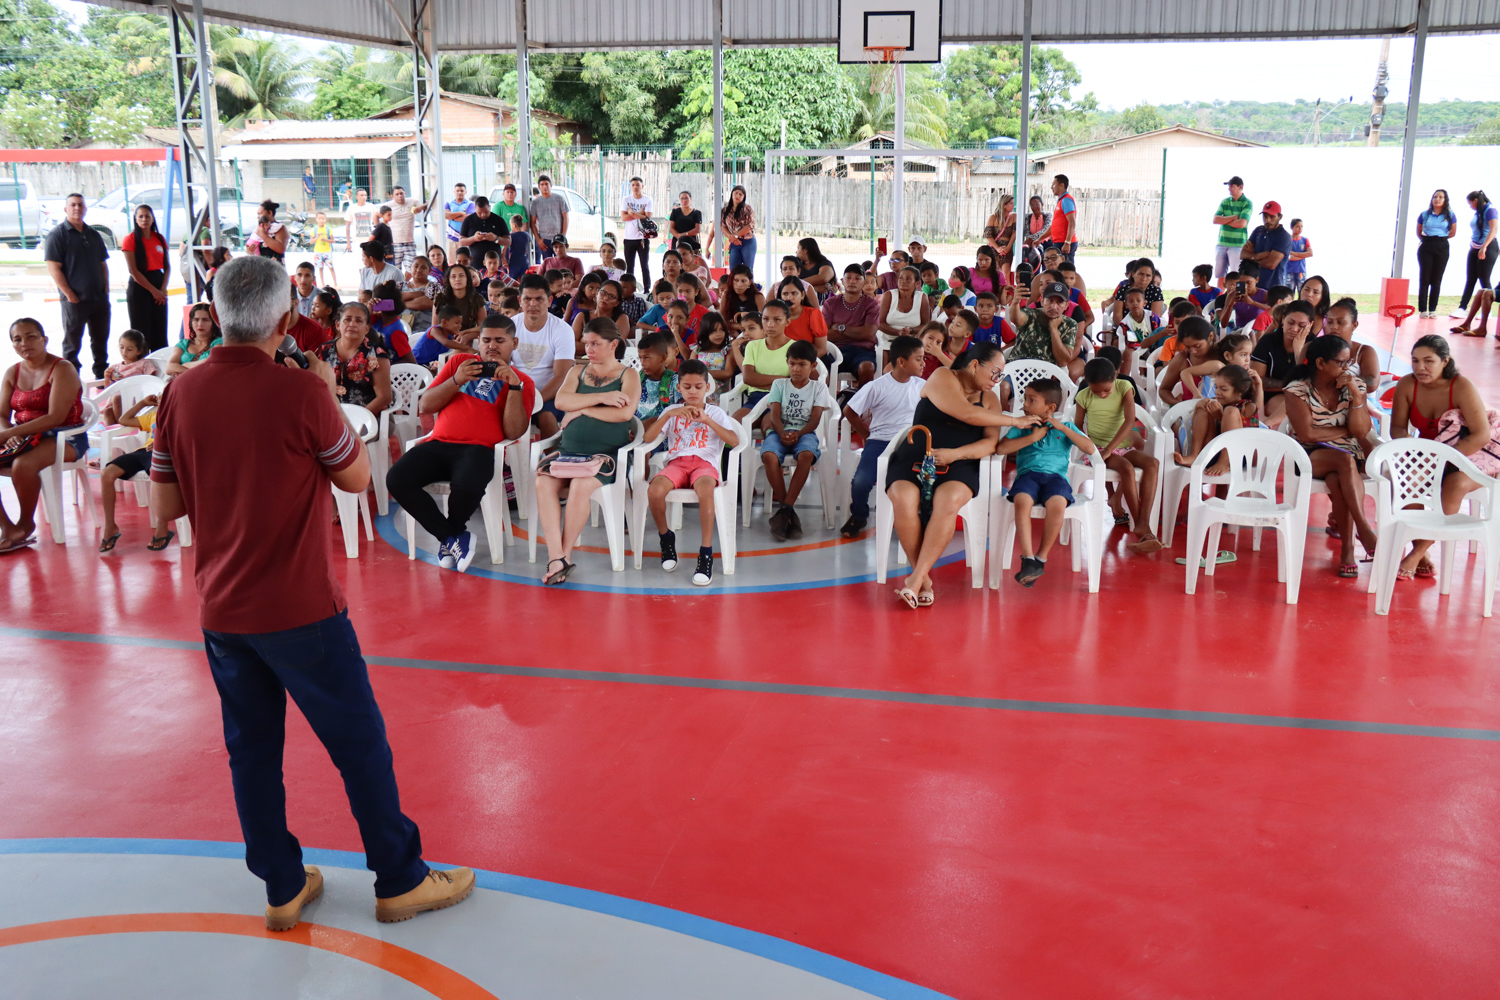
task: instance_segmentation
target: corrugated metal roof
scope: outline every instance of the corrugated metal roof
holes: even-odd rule
[[[1033,5],[1033,36],[1038,42],[1212,40],[1406,34],[1414,30],[1418,0],[1048,0]],[[552,0],[529,5],[531,44],[556,51],[614,48],[704,47],[711,45],[711,13],[708,0],[639,0],[629,3],[602,3],[598,0]],[[246,27],[381,46],[404,47],[410,43],[386,0],[322,0],[313,6],[294,0],[204,0],[210,20]],[[731,45],[833,45],[837,31],[837,0],[724,0],[724,31]],[[447,51],[500,51],[514,48],[514,11],[511,0],[433,0],[438,48]],[[1021,38],[1022,4],[985,0],[942,0],[942,35],[945,43],[1011,41]],[[1431,33],[1500,32],[1500,0],[1432,0]],[[162,9],[142,0],[97,0],[118,9],[157,13]]]
[[[270,122],[263,127],[248,129],[238,135],[237,142],[242,143],[318,140],[353,139],[370,137],[411,134],[414,127],[412,121],[359,119],[347,120],[315,120],[307,121],[282,119]]]
[[[325,142],[320,141],[261,143],[232,143],[219,150],[219,158],[225,160],[294,160],[387,159],[398,150],[415,143],[413,136],[404,140]]]

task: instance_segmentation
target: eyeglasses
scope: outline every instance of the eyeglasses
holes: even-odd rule
[[[1003,366],[991,367],[980,364],[979,369],[986,374],[991,382],[996,382],[1001,378],[1003,370]]]

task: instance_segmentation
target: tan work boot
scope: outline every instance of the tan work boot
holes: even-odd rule
[[[449,907],[463,901],[472,891],[475,884],[475,875],[471,869],[463,867],[442,871],[430,870],[426,879],[414,889],[399,896],[377,900],[376,914],[378,922],[397,922],[407,920],[421,912]]]
[[[319,868],[315,866],[305,866],[306,881],[302,890],[289,902],[280,906],[267,906],[265,920],[267,929],[273,931],[286,931],[295,928],[298,924],[304,907],[319,898],[323,890],[324,879]]]

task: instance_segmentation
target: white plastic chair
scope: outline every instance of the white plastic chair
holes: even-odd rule
[[[1013,416],[1021,414],[1024,401],[1024,389],[1038,379],[1056,378],[1062,388],[1064,399],[1056,412],[1067,415],[1072,413],[1073,400],[1077,387],[1065,369],[1051,363],[1027,359],[1006,363],[1001,377],[1009,380],[1012,390],[1010,406],[1007,412]]]
[[[1156,534],[1162,502],[1162,485],[1166,464],[1171,463],[1171,448],[1165,437],[1148,412],[1140,407],[1136,407],[1136,417],[1144,431],[1144,450],[1158,460],[1158,473],[1156,489],[1152,497],[1141,499],[1147,515],[1145,527]],[[1084,462],[1082,454],[1074,449],[1070,460],[1069,481],[1090,475],[1090,462]],[[1120,478],[1119,474],[1105,466],[1105,483],[1118,486]],[[1134,476],[1139,486],[1144,477],[1144,470],[1134,467]],[[1132,525],[1134,530],[1141,531],[1142,525],[1138,523]],[[1087,433],[1087,412],[1082,429]],[[1106,536],[1110,526],[1106,523]]]
[[[836,425],[839,418],[836,405],[827,408],[820,418],[815,433],[819,442],[820,456],[815,463],[810,481],[816,476],[826,529],[834,527],[838,500],[838,481],[839,457],[837,453]],[[763,469],[758,442],[749,441],[741,453],[740,482],[743,524],[747,527],[751,524],[754,488]],[[767,392],[744,419],[746,426],[753,427],[769,408],[771,396]],[[730,414],[741,404],[743,385],[721,395],[722,405]],[[783,461],[783,474],[789,478],[796,465],[795,457],[788,455]],[[820,360],[818,364],[818,377],[826,383],[827,371]],[[730,398],[732,407],[722,402],[726,398]]]
[[[1500,480],[1481,473],[1471,460],[1447,444],[1418,438],[1405,438],[1379,445],[1367,459],[1367,469],[1377,477],[1378,541],[1370,587],[1376,594],[1376,614],[1388,615],[1401,558],[1406,546],[1419,538],[1437,542],[1440,565],[1440,594],[1450,594],[1454,564],[1467,555],[1468,545],[1458,549],[1456,542],[1483,542],[1484,576],[1483,617],[1491,618],[1500,560]],[[1481,484],[1481,490],[1468,494],[1470,511],[1447,515],[1442,508],[1443,471],[1448,464]]]
[[[733,575],[737,550],[736,506],[739,494],[739,474],[741,455],[751,444],[750,421],[748,417],[739,422],[739,442],[730,449],[726,465],[727,473],[713,492],[714,515],[725,575]],[[632,470],[634,480],[631,484],[632,506],[631,530],[634,540],[634,567],[641,570],[647,534],[646,521],[649,481],[667,462],[666,452],[651,458],[643,446]],[[681,529],[684,504],[699,504],[698,495],[692,488],[670,490],[666,497],[669,525],[673,531]]]
[[[150,375],[136,375],[117,381],[90,398],[96,409],[102,415],[106,403],[113,399],[118,400],[119,409],[123,413],[146,397],[155,394],[159,396],[166,384],[165,379]],[[100,467],[109,462],[113,456],[106,448],[106,442],[112,437],[123,439],[135,434],[143,441],[145,436],[137,429],[114,426],[106,427],[100,422],[90,434],[90,447],[101,449]]]
[[[1159,537],[1168,548],[1172,545],[1184,493],[1192,479],[1191,469],[1176,464],[1172,457],[1174,449],[1180,444],[1178,424],[1189,437],[1197,400],[1189,400],[1174,405],[1159,416],[1157,422],[1160,462],[1161,504]],[[1213,487],[1229,483],[1229,476],[1205,476],[1202,482]],[[1257,528],[1253,532],[1252,551],[1261,551],[1261,531]]]
[[[1365,495],[1375,492],[1377,488],[1377,484],[1370,474],[1367,467],[1367,471],[1361,478],[1361,504]],[[1325,481],[1321,479],[1312,479],[1310,487],[1311,494],[1331,495]],[[1280,432],[1294,439],[1291,421],[1286,418],[1279,427]]]
[[[347,557],[353,560],[359,556],[358,523],[362,518],[367,540],[373,543],[374,535],[367,490],[348,492],[330,484],[339,516]],[[372,451],[378,436],[381,422],[366,407],[347,403],[340,406],[356,432]]]
[[[979,488],[974,497],[959,510],[958,516],[962,518],[966,564],[971,574],[971,586],[980,590],[984,585],[985,551],[991,506],[992,480],[991,462],[981,459],[979,467]],[[876,580],[883,585],[888,575],[894,520],[894,508],[885,488],[891,457],[912,430],[908,427],[892,438],[877,461],[876,482],[873,491],[875,499]],[[898,544],[896,548],[897,564],[905,566],[908,562],[904,549]]]
[[[1084,457],[1075,447],[1068,477],[1075,495],[1074,503],[1066,508],[1060,542],[1069,547],[1073,572],[1078,573],[1087,559],[1090,594],[1099,591],[1108,507],[1104,458],[1099,453]],[[1016,528],[1014,505],[999,485],[1003,480],[1006,457],[997,455],[985,462],[992,466],[989,479],[992,483],[989,522],[990,559],[990,587],[999,590],[1003,573],[1011,569]],[[1032,521],[1045,520],[1045,505],[1035,504],[1031,512]]]
[[[1214,576],[1220,532],[1224,523],[1277,530],[1278,582],[1286,583],[1286,604],[1298,603],[1311,491],[1297,488],[1293,476],[1311,478],[1313,468],[1304,448],[1289,436],[1261,428],[1241,428],[1218,435],[1208,443],[1192,465],[1190,478],[1185,593],[1194,594],[1207,539],[1206,575]],[[1203,498],[1204,470],[1222,454],[1226,455],[1230,469],[1226,498]],[[1277,475],[1283,470],[1288,485],[1285,498],[1278,502],[1276,490]]]
[[[116,426],[104,429],[100,434],[99,451],[99,468],[101,472],[115,456],[145,446],[146,436],[140,429]],[[150,471],[142,471],[126,479],[117,479],[115,489],[122,492],[127,481],[133,487],[138,508],[149,507]],[[175,536],[181,548],[191,547],[193,534],[190,519],[185,515],[174,522]],[[144,397],[162,391],[159,387],[144,392],[134,387],[122,394],[120,401],[122,412]],[[116,383],[111,389],[123,386],[137,378],[149,379],[164,387],[164,380],[154,376],[136,376]],[[95,398],[95,402],[109,398],[109,390]],[[140,383],[139,388],[146,388],[145,383]]]
[[[75,508],[81,505],[81,490],[88,493],[91,500],[84,506],[91,520],[96,520],[89,489],[87,485],[88,463],[88,451],[86,446],[73,461],[66,460],[66,442],[92,429],[98,421],[98,413],[92,401],[85,399],[82,403],[81,423],[67,428],[58,428],[56,432],[57,445],[53,463],[41,472],[41,501],[39,507],[50,527],[54,543],[66,544],[62,508],[63,475],[70,472],[73,476],[73,495]]]
[[[639,418],[631,418],[631,442],[617,450],[616,458],[616,475],[613,483],[599,487],[590,494],[591,505],[597,505],[602,513],[610,551],[612,570],[623,573],[625,546],[625,512],[628,499],[630,456],[644,447],[655,448],[655,444],[644,446],[639,444],[644,434],[644,428]],[[542,455],[557,443],[561,436],[561,431],[556,435],[531,443],[530,472],[534,482]],[[528,533],[528,561],[535,563],[537,542],[540,531],[536,520],[537,506],[537,495],[534,488],[530,494],[531,529]],[[640,454],[640,461],[645,462],[645,456]],[[506,507],[502,499],[501,508]]]
[[[390,468],[390,438],[393,432],[403,455],[407,447],[407,442],[421,435],[419,407],[421,393],[432,382],[434,375],[426,366],[414,364],[398,364],[391,367],[390,376],[392,392],[392,403],[379,415],[377,436],[370,444],[371,465],[379,513],[383,516],[389,512],[389,496],[386,484],[386,476]]]
[[[535,480],[530,460],[531,426],[529,422],[521,437],[503,442],[500,455],[503,466],[509,466],[517,504],[517,516],[523,520],[529,518],[530,500],[535,488]],[[533,405],[530,416],[534,418],[542,410],[544,403],[541,390],[538,386],[534,391]],[[508,534],[507,545],[512,543]]]
[[[522,443],[515,439],[507,439],[497,443],[494,448],[494,472],[480,503],[480,510],[486,533],[492,565],[504,564],[504,547],[514,545],[509,508],[504,487],[504,468],[506,451]],[[416,558],[416,541],[417,523],[411,512],[404,512],[409,561]],[[446,512],[450,486],[447,481],[437,481],[423,488],[434,496],[439,507]],[[405,452],[431,439],[431,433],[406,443]],[[436,539],[440,544],[445,539]],[[529,434],[529,423],[525,433]],[[539,392],[535,398],[540,401]]]

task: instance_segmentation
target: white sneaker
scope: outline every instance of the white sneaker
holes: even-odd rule
[[[446,569],[455,569],[457,561],[452,549],[452,538],[441,543],[439,548],[438,557],[439,567]]]
[[[473,560],[477,551],[471,532],[464,531],[454,539],[451,550],[456,558],[456,564],[454,568],[461,573],[466,572]]]
[[[1458,319],[1463,320],[1466,315],[1466,309],[1459,308],[1449,314],[1449,318]]]

